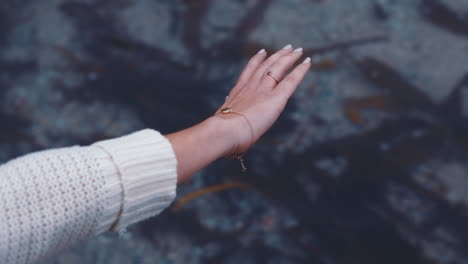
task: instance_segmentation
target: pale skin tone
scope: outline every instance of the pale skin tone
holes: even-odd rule
[[[192,175],[217,159],[234,154],[245,152],[270,128],[279,117],[290,98],[310,68],[310,58],[307,58],[288,74],[290,70],[303,54],[301,48],[294,49],[288,45],[270,56],[268,56],[266,51],[262,50],[251,58],[241,74],[236,84],[230,92],[226,100],[213,115],[202,122],[184,130],[166,135],[173,147],[178,162],[177,167],[179,183],[186,180]],[[221,114],[219,110],[230,107],[233,111],[242,113],[250,122],[252,130],[243,116],[236,114]],[[269,71],[279,82],[267,75]]]

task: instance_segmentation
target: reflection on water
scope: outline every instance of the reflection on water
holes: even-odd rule
[[[390,1],[368,0],[338,1],[287,0],[111,1],[79,1],[47,0],[0,4],[1,54],[0,69],[1,98],[0,157],[3,161],[34,150],[76,144],[87,144],[103,138],[118,136],[145,127],[151,127],[166,133],[187,127],[209,116],[223,100],[249,56],[263,47],[271,52],[285,44],[303,45],[306,55],[313,55],[313,72],[303,83],[280,120],[247,155],[249,171],[243,175],[235,161],[219,161],[194,177],[191,182],[179,188],[179,203],[158,217],[135,226],[122,239],[110,233],[91,240],[44,263],[251,263],[465,263],[468,240],[467,185],[468,127],[466,105],[468,74],[468,20],[461,15],[468,5],[461,1]]]

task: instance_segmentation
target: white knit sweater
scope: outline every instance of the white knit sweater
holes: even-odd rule
[[[34,153],[18,158],[0,166],[0,264],[13,264],[33,263],[50,255],[73,245],[78,242],[109,230],[113,225],[115,230],[121,230],[129,225],[158,214],[171,203],[175,196],[177,177],[175,154],[169,141],[157,131],[147,129],[119,138],[98,142],[90,146],[55,149]],[[116,221],[120,213],[121,217]]]

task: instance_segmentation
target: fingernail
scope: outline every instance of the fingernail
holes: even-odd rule
[[[290,49],[292,46],[289,44],[284,47],[281,49]]]
[[[311,58],[309,57],[307,57],[303,62],[303,64],[309,64],[311,62]]]
[[[293,51],[296,53],[302,52],[303,50],[303,48],[297,48]]]
[[[261,54],[265,53],[265,49],[261,49],[260,52],[259,50],[257,54]]]

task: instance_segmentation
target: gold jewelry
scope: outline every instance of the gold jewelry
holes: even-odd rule
[[[243,155],[245,155],[245,153],[242,153],[238,154],[234,154],[230,156],[225,157],[231,159],[235,159],[239,160],[241,167],[241,171],[243,172],[247,171],[247,169],[245,165],[245,162],[243,158]]]
[[[243,117],[246,120],[249,127],[251,131],[251,142],[250,146],[252,146],[254,142],[254,131],[252,126],[250,122],[247,117],[243,114],[239,112],[233,111],[232,108],[228,107],[221,109],[219,113],[224,114],[230,114],[230,113],[239,115]],[[247,169],[245,165],[243,157],[245,153],[241,153],[237,154],[234,154],[227,157],[228,158],[232,159],[236,159],[240,161],[241,165],[242,172],[245,172]]]
[[[275,80],[276,84],[279,84],[279,82],[277,78],[275,77],[271,71],[270,71],[265,75],[269,76]]]

